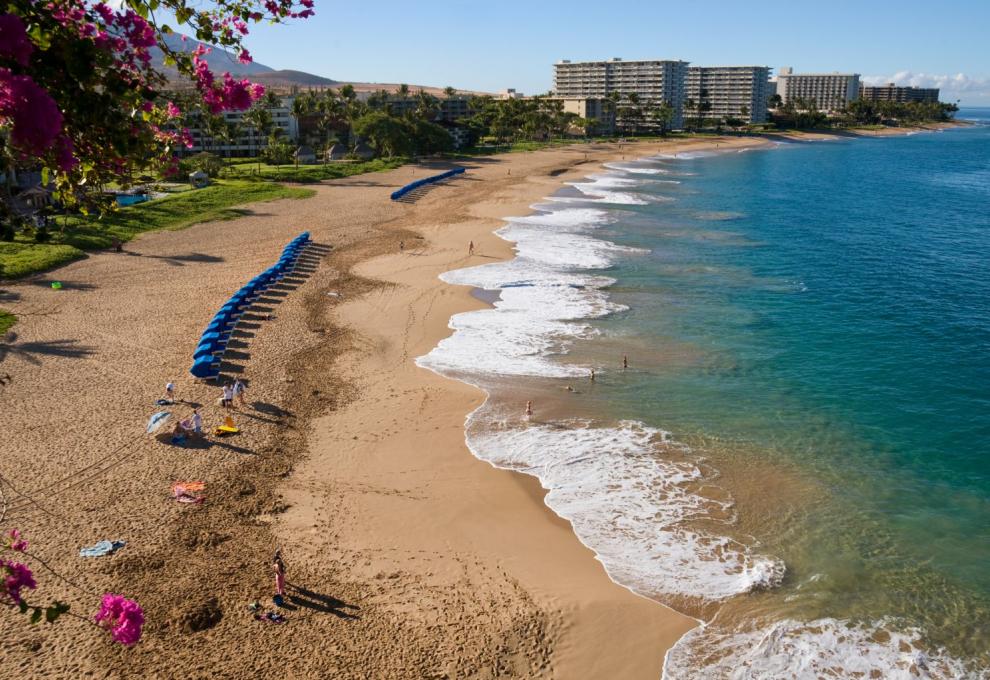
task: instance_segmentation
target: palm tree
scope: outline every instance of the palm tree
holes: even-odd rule
[[[457,90],[451,86],[444,87],[444,94],[448,100],[454,98],[457,94]]]
[[[270,111],[262,102],[258,102],[242,116],[242,121],[253,129],[251,134],[252,146],[256,146],[257,136],[266,137],[270,134],[273,124],[273,119]],[[258,162],[258,171],[260,175],[260,150],[254,149]]]
[[[654,120],[660,129],[661,136],[665,136],[670,127],[675,115],[675,110],[669,101],[665,100],[651,111],[651,115]]]

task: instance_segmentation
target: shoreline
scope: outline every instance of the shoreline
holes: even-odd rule
[[[55,295],[43,286],[49,273],[10,283],[20,318],[8,357],[15,381],[0,394],[11,436],[0,448],[21,488],[40,489],[42,505],[72,518],[63,524],[23,506],[6,523],[26,529],[46,557],[91,590],[110,589],[136,595],[149,616],[144,642],[124,652],[71,622],[49,629],[10,629],[12,663],[35,672],[152,672],[163,664],[194,673],[206,663],[221,663],[230,671],[389,677],[446,672],[449,677],[506,673],[514,677],[658,676],[667,648],[697,623],[610,580],[592,553],[546,505],[537,480],[485,464],[464,445],[464,416],[482,401],[478,390],[413,365],[447,333],[451,314],[488,305],[466,288],[437,280],[440,271],[512,257],[512,246],[493,234],[503,217],[527,214],[531,203],[610,160],[728,145],[763,146],[765,138],[710,138],[577,146],[469,160],[467,177],[435,188],[413,205],[388,202],[390,189],[448,166],[428,163],[322,184],[312,200],[255,205],[240,219],[142,235],[123,256],[100,252],[57,271],[66,288]],[[180,398],[205,404],[211,425],[215,389],[185,379],[190,339],[233,286],[266,265],[282,243],[304,229],[332,249],[313,273],[276,307],[276,319],[257,328],[242,361],[255,405],[235,415],[246,431],[230,445],[183,451],[134,436],[134,423],[143,423],[160,383],[179,375]],[[252,621],[242,606],[270,591],[267,557],[277,543],[285,549],[290,581],[312,593],[290,613],[290,626],[268,626]],[[201,510],[164,505],[158,492],[174,479],[206,478],[210,502]],[[79,418],[54,432],[37,428],[37,417],[52,394],[75,393]],[[95,539],[127,538],[121,555],[80,566],[73,553]],[[92,463],[98,475],[79,487],[60,480]],[[166,283],[177,314],[162,313],[158,291]],[[79,597],[46,579],[41,595]],[[474,240],[479,252],[468,261],[467,240]]]

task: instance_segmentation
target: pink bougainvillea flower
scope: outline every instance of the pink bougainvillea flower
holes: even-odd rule
[[[22,535],[19,529],[14,528],[9,531],[8,538],[8,545],[13,551],[24,552],[27,548],[28,542],[22,538]]]
[[[110,631],[113,640],[126,646],[136,644],[140,639],[144,622],[144,615],[140,606],[135,602],[117,594],[106,593],[102,599],[101,606],[94,619],[96,623]]]
[[[22,603],[21,590],[25,588],[33,590],[37,587],[32,573],[28,567],[21,563],[0,560],[0,573],[4,578],[4,594],[9,601],[15,604]]]
[[[27,66],[34,47],[27,35],[25,25],[19,16],[12,14],[0,14],[0,56],[10,59],[23,66]]]
[[[11,142],[21,151],[28,154],[40,155],[50,147],[61,130],[63,121],[62,115],[53,99],[28,76],[14,75],[7,69],[0,68],[0,119],[11,124]]]
[[[172,102],[168,102],[166,106],[166,112],[167,116],[171,119],[177,118],[181,116],[181,112],[179,108]]]

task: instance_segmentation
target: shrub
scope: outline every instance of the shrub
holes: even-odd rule
[[[216,155],[206,152],[202,152],[191,156],[188,160],[188,164],[192,171],[198,170],[206,173],[209,177],[214,178],[218,176],[223,166],[222,160]]]

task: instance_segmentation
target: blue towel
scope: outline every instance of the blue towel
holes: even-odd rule
[[[115,541],[103,540],[92,546],[80,549],[80,557],[98,557],[112,553],[125,546],[125,541]]]

